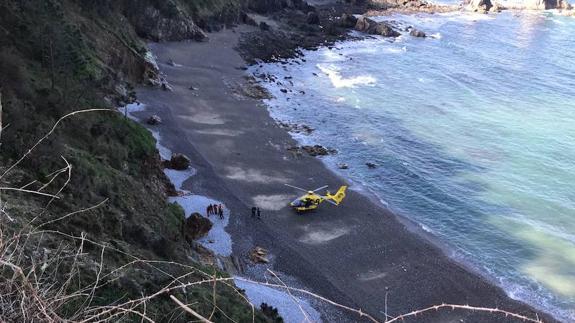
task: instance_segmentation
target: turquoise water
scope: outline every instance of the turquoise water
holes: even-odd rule
[[[340,43],[334,48],[308,52],[304,61],[256,66],[252,72],[275,74],[282,84],[267,84],[277,99],[269,100],[270,110],[275,118],[309,125],[317,129],[311,136],[298,135],[300,141],[338,148],[339,154],[326,160],[327,164],[348,163],[351,169],[340,173],[375,193],[393,210],[415,221],[434,234],[452,250],[453,256],[471,264],[496,281],[513,297],[544,309],[565,320],[575,320],[575,54],[575,19],[546,12],[528,14],[506,13],[491,15],[454,14],[387,17],[405,24],[415,26],[434,36],[419,40],[406,35],[393,42],[382,38]],[[372,161],[379,166],[372,170],[364,165]],[[286,94],[279,91],[284,88],[291,91]]]

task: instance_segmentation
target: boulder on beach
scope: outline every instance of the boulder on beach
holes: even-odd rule
[[[257,246],[250,252],[250,259],[255,263],[268,263],[269,261],[266,257],[268,253],[268,251],[267,250]]]
[[[185,155],[180,153],[174,153],[169,161],[165,161],[164,164],[166,168],[177,170],[185,170],[189,168],[191,162],[189,158]]]
[[[150,125],[157,125],[162,123],[162,119],[158,116],[157,115],[153,115],[149,117],[146,122]]]
[[[204,217],[198,213],[193,213],[185,220],[183,229],[183,233],[186,240],[191,243],[192,241],[203,237],[207,235],[211,228],[212,228],[213,224],[208,218]]]
[[[410,32],[410,35],[414,37],[418,37],[425,38],[426,36],[425,32],[421,31],[417,29],[413,28]]]

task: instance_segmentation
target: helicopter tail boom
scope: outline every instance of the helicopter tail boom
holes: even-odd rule
[[[327,199],[334,202],[338,206],[345,197],[346,195],[345,191],[346,193],[347,186],[341,186],[335,194],[333,194],[333,195],[328,192],[326,195]]]

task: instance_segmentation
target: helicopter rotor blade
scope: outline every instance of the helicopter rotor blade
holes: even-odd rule
[[[319,191],[328,187],[328,185],[324,185],[326,186],[323,186],[312,191],[315,192]]]
[[[325,201],[333,205],[338,206],[338,204],[334,202],[327,197],[326,196],[322,196],[320,195],[321,198]]]
[[[283,184],[286,186],[297,189],[298,190],[305,192],[307,192],[309,191],[302,188],[298,187],[288,184]]]

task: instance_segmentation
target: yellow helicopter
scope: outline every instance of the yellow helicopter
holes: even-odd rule
[[[321,195],[316,193],[317,192],[324,189],[328,187],[327,185],[321,187],[314,190],[307,190],[294,186],[288,184],[284,184],[287,186],[301,191],[306,192],[306,194],[296,199],[289,204],[291,207],[295,209],[298,213],[317,209],[320,203],[325,201],[336,206],[338,206],[346,196],[346,192],[347,186],[341,186],[336,193],[332,195],[328,190],[325,195]]]

